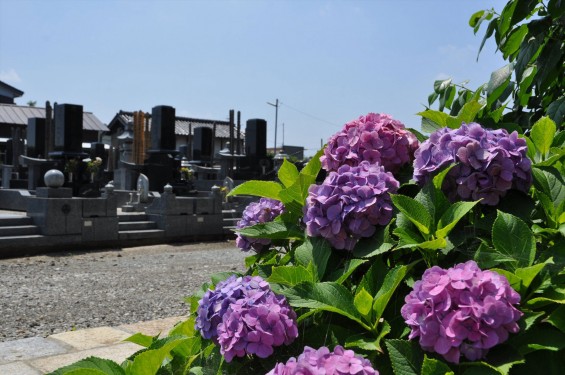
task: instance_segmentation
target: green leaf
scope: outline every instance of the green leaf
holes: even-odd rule
[[[482,108],[484,106],[475,99],[466,103],[462,108],[458,114],[454,122],[450,122],[450,128],[459,128],[463,122],[468,123],[473,122],[476,116]]]
[[[520,219],[512,215],[499,211],[493,225],[492,236],[492,241],[494,246],[497,251],[515,260],[511,267],[523,267],[532,265],[535,257],[535,239],[533,234],[527,225]]]
[[[439,94],[443,92],[449,87],[450,87],[452,80],[451,78],[447,78],[449,79],[441,80],[436,80],[434,83],[434,91]]]
[[[384,263],[380,258],[375,258],[377,259],[372,260],[372,263],[368,270],[367,270],[358,286],[358,287],[363,288],[369,293],[374,297],[378,291],[382,286],[384,279],[385,275],[383,271],[387,267]]]
[[[391,194],[391,197],[394,204],[417,228],[424,236],[426,240],[431,231],[431,216],[423,205],[414,199],[404,195],[396,194],[395,195]]]
[[[451,205],[447,199],[441,190],[441,189],[436,187],[433,181],[428,181],[418,193],[414,199],[423,205],[427,211],[429,213],[433,223],[437,223],[438,219],[447,209]],[[442,177],[446,175],[442,172],[439,173],[443,176]],[[435,176],[434,179],[438,177],[439,176]]]
[[[480,26],[480,22],[486,12],[485,10],[481,10],[476,12],[470,17],[469,22],[469,26],[473,27],[474,29],[476,26]]]
[[[273,267],[272,272],[267,281],[273,283],[284,285],[289,287],[293,287],[303,282],[315,282],[314,276],[305,267],[301,266],[284,266],[282,267]]]
[[[510,82],[510,80],[514,64],[510,63],[499,69],[493,72],[487,86],[487,106],[491,106],[502,94]]]
[[[324,151],[324,147],[317,152],[303,168],[300,172],[301,174],[316,177],[321,169],[321,165],[320,158],[323,155]]]
[[[565,96],[562,96],[547,107],[547,115],[557,124],[562,124],[565,120]]]
[[[539,38],[531,37],[523,41],[517,56],[516,61],[515,68],[516,80],[520,83],[522,80],[523,74],[526,68],[530,63],[540,48],[543,38]]]
[[[299,263],[306,267],[310,264],[312,264],[317,268],[318,280],[322,280],[326,271],[328,261],[331,254],[331,247],[325,239],[317,237],[313,238],[307,237],[303,244],[296,248],[295,256]]]
[[[484,46],[487,39],[491,37],[497,25],[498,17],[496,17],[490,21],[484,36],[481,42],[477,55],[477,62],[479,57],[479,56]]]
[[[282,222],[273,221],[273,222],[260,223],[252,226],[235,230],[240,234],[247,237],[254,238],[283,239],[300,239],[304,238],[304,234],[300,227],[288,225]]]
[[[299,173],[297,167],[286,159],[283,159],[283,163],[278,172],[278,177],[285,187],[289,187],[295,183],[298,179]]]
[[[430,134],[442,128],[443,126],[429,119],[423,117],[421,121],[421,128],[423,132]]]
[[[173,338],[157,349],[147,350],[135,356],[132,363],[131,361],[126,367],[126,374],[131,375],[152,375],[156,374],[165,359],[174,348],[180,344],[188,340],[184,338]]]
[[[50,373],[52,375],[72,375],[70,374],[79,375],[125,375],[126,373],[124,369],[117,363],[110,360],[94,357],[89,357],[67,366],[58,369]]]
[[[544,116],[535,123],[532,128],[530,137],[536,148],[542,155],[544,160],[549,152],[551,146],[556,132],[556,126],[554,122],[549,118]]]
[[[403,340],[386,340],[385,342],[395,375],[419,375],[422,367],[424,356],[417,342],[413,340],[409,341]]]
[[[391,332],[391,328],[389,323],[384,320],[380,327],[379,333],[375,339],[373,335],[367,337],[367,333],[357,334],[347,337],[345,344],[345,348],[350,348],[355,347],[360,348],[364,350],[371,351],[377,351],[383,354],[383,350],[381,346],[381,342],[383,338]]]
[[[532,168],[533,182],[536,189],[547,195],[555,208],[557,208],[560,203],[565,200],[565,182],[563,176],[560,171],[553,167],[536,167]]]
[[[278,183],[271,181],[266,181],[252,180],[243,183],[237,186],[232,190],[228,194],[228,196],[241,195],[249,195],[269,198],[279,200],[279,194],[283,187]]]
[[[407,272],[412,266],[402,266],[397,266],[389,271],[385,277],[383,284],[377,293],[373,305],[373,319],[377,324],[389,302],[396,289],[405,277]]]
[[[527,91],[531,85],[537,73],[537,66],[533,65],[528,67],[524,72],[521,79],[519,84],[520,98],[520,103],[522,106],[526,106],[530,95],[525,95]]]
[[[428,358],[426,354],[422,366],[421,375],[440,375],[453,374],[452,370],[443,362],[432,358]]]
[[[501,13],[498,27],[498,31],[502,37],[505,35],[513,25],[511,21],[512,21],[513,17],[518,1],[514,0],[507,3]]]
[[[124,341],[128,341],[139,345],[145,347],[150,347],[154,340],[154,337],[142,334],[143,333],[137,333],[125,339]]]
[[[538,264],[528,267],[521,268],[517,268],[514,273],[518,277],[522,280],[522,284],[526,290],[528,288],[533,280],[545,266],[547,263],[538,263]]]
[[[333,312],[344,316],[356,322],[369,331],[370,327],[363,321],[363,318],[356,309],[354,305],[354,298],[350,291],[345,287],[339,284],[331,282],[317,283],[316,284],[306,282],[298,285],[292,288],[281,291],[287,298],[291,306],[314,309],[320,309],[326,311]]]
[[[527,24],[522,24],[521,26],[513,30],[509,35],[502,43],[501,49],[503,52],[505,59],[514,54],[519,48],[524,38],[528,32],[528,28]]]
[[[368,261],[369,260],[363,259],[358,259],[352,258],[354,259],[349,259],[345,264],[343,271],[337,271],[332,274],[332,275],[337,276],[337,280],[332,280],[339,284],[343,284],[351,275],[357,268]]]
[[[547,322],[551,324],[562,332],[565,333],[565,305],[561,305],[563,306],[560,306],[550,314],[550,315],[546,320]]]
[[[362,315],[366,317],[371,313],[372,308],[373,298],[364,288],[360,288],[355,295],[354,300],[354,304],[358,312]]]
[[[437,237],[441,238],[445,238],[448,234],[465,215],[480,201],[476,201],[474,202],[457,202],[450,206],[441,217],[438,223],[438,227],[435,233]]]
[[[440,126],[438,127],[445,127],[447,124],[447,119],[449,115],[445,113],[440,111],[430,110],[426,110],[418,113],[416,114],[421,116],[425,119],[427,119],[438,125]],[[422,130],[427,131],[424,127],[424,123],[422,123]]]
[[[369,238],[364,238],[360,240],[358,244],[354,247],[353,252],[353,256],[359,258],[370,258],[375,256],[386,252],[390,250],[393,246],[392,240],[388,237],[389,226],[383,227],[379,225],[376,230],[374,235]]]
[[[519,350],[520,354],[524,355],[539,350],[557,351],[565,349],[565,334],[551,326],[547,325],[548,326],[541,326],[526,332],[518,337],[515,338],[514,343]]]

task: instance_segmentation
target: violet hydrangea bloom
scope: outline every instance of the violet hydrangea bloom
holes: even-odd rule
[[[217,284],[215,290],[208,290],[199,302],[195,327],[205,339],[211,339],[220,345],[220,350],[228,363],[236,356],[240,357],[249,354],[254,354],[262,358],[266,358],[273,353],[273,348],[282,344],[289,345],[298,335],[296,320],[296,314],[288,304],[284,296],[275,294],[270,288],[269,283],[258,276],[237,277],[233,275],[227,279]]]
[[[512,289],[504,276],[489,270],[482,271],[473,260],[457,265],[446,270],[436,266],[425,270],[421,280],[415,282],[413,289],[405,299],[405,304],[401,309],[401,314],[411,329],[409,339],[419,337],[419,343],[424,350],[440,354],[449,362],[458,363],[462,354],[467,360],[473,361],[483,358],[492,347],[507,340],[509,333],[515,333],[519,331],[517,322],[523,314],[515,307],[520,301],[520,295]]]
[[[248,205],[243,212],[242,219],[238,222],[236,227],[239,229],[255,225],[261,223],[271,222],[284,211],[284,206],[281,201],[267,198],[262,198],[257,202],[253,202]],[[268,248],[271,243],[271,239],[257,238],[250,238],[237,234],[236,243],[237,247],[245,251],[252,249],[258,252]]]
[[[296,358],[292,357],[285,364],[281,363],[277,363],[275,367],[266,375],[317,375],[321,374],[328,375],[377,375],[380,373],[372,367],[370,361],[356,354],[351,350],[346,350],[340,346],[336,346],[331,353],[327,347],[323,347],[317,350],[306,346],[303,353]]]
[[[371,164],[367,161],[363,161],[357,166],[342,165],[336,172],[330,172],[322,184],[310,186],[304,210],[303,220],[306,225],[306,231],[309,236],[320,236],[326,238],[334,248],[352,250],[359,239],[363,237],[369,237],[373,235],[377,225],[386,225],[391,221],[393,209],[389,193],[395,193],[399,186],[399,182],[394,178],[392,174],[377,164]]]
[[[403,165],[411,163],[415,151],[418,147],[418,142],[416,138],[411,132],[407,131],[401,122],[393,119],[389,114],[383,114],[369,113],[345,124],[343,129],[331,137],[320,159],[323,168],[328,171],[337,171],[341,165],[357,166],[364,160],[384,166],[386,170],[394,173],[400,169]]]
[[[245,298],[246,291],[255,290],[265,292],[270,291],[269,284],[260,277],[254,276],[237,277],[236,275],[232,275],[225,280],[218,283],[214,290],[208,290],[198,302],[199,306],[197,310],[197,315],[195,328],[200,331],[201,335],[207,339],[217,340],[217,327],[221,322],[223,317],[230,305],[240,299]]]
[[[425,183],[438,172],[452,163],[456,164],[446,176],[442,187],[451,201],[461,200],[477,200],[482,198],[481,204],[496,205],[509,189],[513,188],[527,193],[532,181],[531,168],[531,162],[527,157],[527,148],[526,141],[518,137],[516,131],[510,134],[504,129],[493,130],[487,129],[476,123],[462,124],[459,129],[442,128],[431,134],[430,138],[421,144],[420,148],[415,152],[414,169],[414,179],[421,184]]]

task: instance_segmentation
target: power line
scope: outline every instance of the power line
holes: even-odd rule
[[[336,124],[329,121],[325,120],[313,115],[293,107],[285,103],[279,102],[279,106],[281,106],[283,105],[289,108],[290,109],[309,117],[318,121],[322,122],[341,128],[341,125]]]

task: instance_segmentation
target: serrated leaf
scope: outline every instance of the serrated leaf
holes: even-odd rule
[[[318,283],[315,284],[306,282],[289,289],[285,289],[282,293],[286,296],[291,306],[298,307],[323,310],[336,313],[344,316],[356,322],[369,331],[370,327],[363,321],[363,318],[355,308],[353,300],[354,298],[350,291],[345,287],[339,284],[330,282]]]
[[[421,116],[425,119],[427,119],[438,125],[441,129],[441,127],[445,127],[447,124],[447,119],[449,115],[445,113],[440,111],[430,110],[427,110],[423,111],[416,114]],[[424,127],[424,123],[422,123],[422,129],[426,131],[427,131]]]
[[[419,375],[423,362],[423,358],[424,356],[417,342],[416,341],[394,340],[385,340],[386,345],[395,375]]]
[[[428,358],[426,354],[422,366],[421,375],[440,375],[453,374],[452,370],[450,369],[448,365],[441,361],[432,358]]]
[[[527,224],[515,216],[498,211],[497,216],[493,224],[492,237],[492,241],[494,246],[497,251],[511,258],[515,258],[515,262],[509,265],[513,268],[531,266],[535,257],[535,239]]]
[[[448,200],[440,189],[436,187],[433,181],[428,181],[422,188],[418,193],[414,199],[423,205],[432,218],[432,223],[436,223],[439,219],[444,213],[450,205]],[[443,176],[446,174],[439,173]],[[437,175],[434,179],[438,177]]]
[[[357,268],[369,260],[363,259],[356,259],[354,258],[347,261],[344,266],[343,271],[340,270],[333,273],[332,272],[332,276],[337,277],[337,280],[332,280],[339,284],[343,284],[351,275]]]
[[[368,238],[364,238],[359,241],[353,250],[353,256],[359,258],[370,258],[388,251],[393,247],[393,243],[387,241],[392,241],[388,236],[389,226],[383,227],[379,226],[376,230],[374,235]]]
[[[299,172],[296,166],[292,163],[287,160],[288,159],[283,159],[283,163],[279,169],[278,173],[278,177],[285,187],[289,187],[295,183],[298,180]]]
[[[522,24],[517,28],[513,30],[503,42],[501,48],[503,52],[505,60],[509,56],[513,55],[517,51],[521,44],[524,38],[528,33],[528,28],[527,24]]]
[[[308,270],[308,269],[302,266],[285,266],[281,267],[273,267],[271,275],[268,277],[267,281],[271,283],[275,283],[283,285],[290,287],[293,287],[303,282],[315,282],[314,276]]]
[[[89,357],[67,366],[58,369],[50,373],[52,375],[71,375],[73,374],[78,375],[82,374],[87,375],[125,375],[126,373],[124,369],[117,363],[111,360],[94,357]]]
[[[187,341],[189,339],[183,338],[173,338],[157,349],[153,349],[147,350],[137,355],[133,360],[133,361],[126,366],[126,375],[152,375],[156,374],[165,359],[175,347],[182,343]]]
[[[317,268],[318,280],[322,280],[326,271],[328,261],[331,254],[331,247],[325,239],[321,238],[315,238],[307,237],[303,244],[296,248],[295,252],[295,256],[299,263],[306,267],[310,264],[312,264]]]
[[[517,268],[514,273],[518,277],[522,280],[522,284],[525,289],[529,287],[534,278],[538,275],[541,270],[545,267],[546,263],[539,263],[529,267]]]
[[[321,169],[321,165],[320,158],[323,155],[324,151],[324,147],[317,152],[303,168],[300,172],[300,174],[308,175],[311,176],[316,177]]]
[[[252,180],[243,183],[237,186],[232,190],[228,194],[228,196],[241,195],[249,195],[269,198],[279,200],[279,194],[283,187],[279,183],[271,181],[266,181]]]
[[[252,226],[239,229],[236,230],[239,234],[246,237],[255,238],[282,239],[300,239],[304,238],[304,233],[299,227],[280,222],[274,221],[272,222],[261,223]]]
[[[437,229],[435,233],[437,237],[441,238],[445,238],[448,234],[467,213],[480,201],[476,201],[474,202],[457,202],[451,205],[445,212],[441,217],[438,223]]]
[[[536,148],[541,154],[544,160],[548,154],[554,138],[556,131],[556,126],[554,122],[549,118],[544,116],[537,121],[532,127],[530,137]]]
[[[547,322],[551,324],[562,332],[565,333],[565,306],[559,306],[558,308],[554,310],[546,320]]]
[[[421,128],[423,132],[430,134],[442,128],[443,126],[431,120],[426,118],[422,118],[421,123]]]
[[[562,97],[558,99],[552,103],[547,107],[547,115],[557,124],[562,124],[565,120],[565,96],[562,96]]]
[[[410,198],[410,197],[398,194],[392,195],[391,193],[391,198],[395,207],[399,209],[417,228],[424,236],[426,240],[431,231],[431,217],[423,205],[414,199]]]
[[[145,335],[141,333],[137,333],[125,339],[124,341],[128,341],[139,345],[145,347],[150,347],[154,340],[154,337],[152,336]]]
[[[354,300],[354,304],[358,312],[362,315],[366,317],[370,314],[372,308],[373,298],[364,288],[360,288],[355,295]]]
[[[397,287],[402,281],[406,275],[407,271],[412,267],[410,266],[406,266],[398,266],[390,270],[385,277],[385,278],[381,287],[378,291],[375,297],[373,305],[373,318],[375,322],[378,322],[381,317]]]
[[[462,123],[469,123],[474,121],[477,115],[482,108],[484,104],[478,103],[480,102],[474,99],[465,104],[459,112],[455,120],[450,128],[456,128],[460,127]]]
[[[514,64],[510,63],[492,73],[489,81],[487,87],[487,106],[491,106],[502,94],[510,82],[512,72]]]
[[[537,167],[532,168],[533,181],[535,188],[548,196],[554,208],[557,208],[559,204],[565,200],[565,182],[563,176],[560,171],[553,167]]]

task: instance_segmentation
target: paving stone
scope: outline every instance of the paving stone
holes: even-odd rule
[[[4,364],[12,362],[32,359],[47,356],[59,354],[67,352],[67,348],[62,344],[40,337],[33,337],[14,341],[0,342],[0,364]]]
[[[52,356],[44,358],[40,358],[29,362],[33,366],[45,373],[51,372],[57,369],[74,363],[80,360],[93,356],[112,360],[118,363],[120,363],[133,354],[144,347],[128,342],[119,344],[80,351],[71,353]]]
[[[139,332],[151,336],[155,336],[160,333],[162,337],[166,336],[171,329],[178,323],[187,319],[187,317],[177,316],[178,317],[173,317],[150,321],[144,322],[140,322],[131,324],[123,325],[115,327],[132,333],[133,334]]]
[[[11,374],[16,375],[42,375],[39,371],[22,362],[14,362],[4,365],[0,365],[0,374],[4,374],[9,375]]]
[[[93,328],[60,333],[49,336],[49,339],[55,339],[63,342],[78,350],[84,350],[121,343],[125,339],[131,335],[127,332],[109,327],[100,327],[96,328]]]

